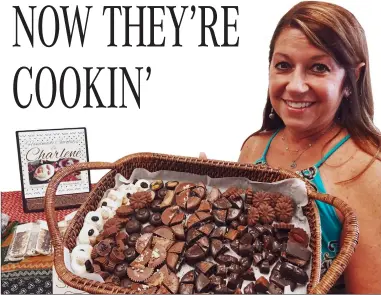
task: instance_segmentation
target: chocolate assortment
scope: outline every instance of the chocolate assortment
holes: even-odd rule
[[[208,188],[202,183],[140,179],[123,185],[112,198],[107,195],[102,199],[97,210],[91,212],[103,212],[103,207],[108,207],[114,212],[101,222],[96,214],[89,212],[89,221],[83,225],[91,239],[77,240],[77,246],[84,240],[92,250],[89,258],[84,263],[87,272],[99,274],[106,283],[124,287],[134,294],[188,294],[199,293],[252,294],[256,293],[283,294],[287,286],[293,291],[300,286],[306,286],[309,280],[307,269],[311,262],[311,251],[308,247],[310,239],[306,231],[290,223],[295,213],[296,205],[291,197],[277,193],[260,191],[254,192],[252,188],[244,189],[232,186],[223,191],[216,187]],[[96,228],[99,232],[94,237],[95,227],[91,222],[101,225]],[[120,205],[115,207],[119,199]]]

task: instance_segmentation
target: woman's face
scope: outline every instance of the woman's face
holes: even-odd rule
[[[310,43],[306,37],[300,30],[293,28],[287,28],[282,31],[275,44],[274,52],[270,66],[269,75],[269,94],[272,106],[277,114],[281,117],[286,126],[302,131],[317,128],[329,124],[333,119],[343,96],[343,84],[345,76],[345,70],[338,65],[330,56]]]

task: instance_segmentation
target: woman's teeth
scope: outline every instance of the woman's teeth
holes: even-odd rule
[[[310,102],[299,102],[285,101],[287,105],[293,108],[306,108],[312,105],[314,103]]]

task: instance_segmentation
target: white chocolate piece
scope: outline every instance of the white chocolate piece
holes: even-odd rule
[[[102,231],[104,223],[103,218],[101,213],[96,211],[91,211],[89,212],[88,212],[85,218],[85,223],[90,224],[94,226],[99,230],[97,231]]]
[[[132,184],[127,186],[126,186],[122,189],[123,188],[119,188],[120,190],[124,192],[124,196],[122,202],[123,205],[128,205],[130,204],[129,199],[129,197],[138,191],[137,187],[136,187]]]
[[[78,245],[72,250],[71,257],[71,266],[73,270],[73,272],[77,275],[82,275],[86,273],[87,272],[85,264],[86,261],[89,260],[92,262],[91,258],[91,254],[93,247],[90,245]]]
[[[116,211],[119,207],[116,201],[113,200],[107,197],[105,198],[103,198],[100,202],[99,207],[101,207],[105,206],[110,208],[111,210]]]
[[[108,198],[114,201],[117,205],[119,208],[122,204],[123,198],[125,194],[123,191],[113,190],[114,189],[110,190],[107,196],[107,198]]]
[[[150,183],[149,181],[144,179],[142,179],[138,180],[135,184],[135,186],[138,190],[139,191],[146,191],[150,189]]]
[[[95,244],[96,240],[96,238],[99,234],[99,232],[95,226],[87,223],[84,223],[84,225],[79,234],[78,239],[78,244]]]
[[[100,207],[95,211],[100,213],[103,219],[104,223],[108,220],[114,217],[116,213],[110,208],[106,206],[101,206],[103,207]]]

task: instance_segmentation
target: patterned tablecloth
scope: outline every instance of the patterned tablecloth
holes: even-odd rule
[[[63,283],[58,277],[53,265],[53,256],[43,256],[29,257],[17,263],[10,263],[4,262],[8,249],[8,247],[12,239],[12,234],[2,243],[1,252],[1,294],[87,294],[87,293],[70,287]]]

